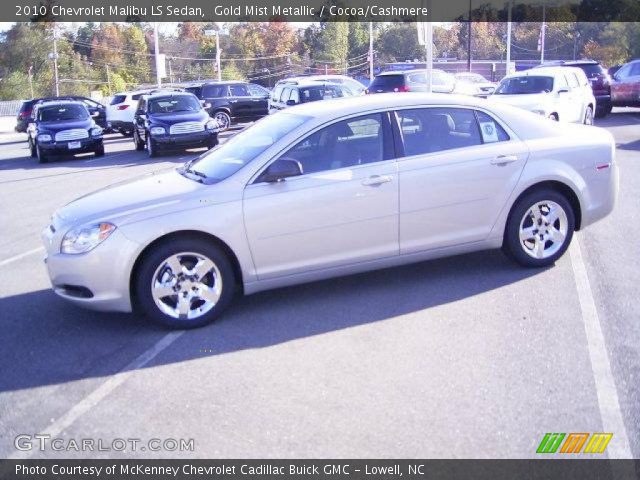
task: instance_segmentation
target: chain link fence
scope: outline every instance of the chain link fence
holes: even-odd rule
[[[11,101],[0,101],[0,116],[16,116],[24,100],[13,100]]]

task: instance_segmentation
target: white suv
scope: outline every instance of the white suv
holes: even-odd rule
[[[594,113],[596,108],[596,101],[587,77],[580,68],[572,67],[542,67],[510,75],[503,79],[489,99],[496,102],[505,103],[522,108],[557,121],[576,123],[593,124]]]
[[[114,95],[110,103],[107,107],[106,112],[107,127],[113,130],[119,131],[123,136],[131,136],[133,132],[133,123],[135,111],[141,96],[150,92],[150,90],[139,90],[130,92],[121,92]]]

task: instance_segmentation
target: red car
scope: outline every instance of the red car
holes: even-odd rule
[[[634,60],[624,65],[614,74],[611,89],[612,104],[615,106],[621,106],[640,107],[640,60]]]

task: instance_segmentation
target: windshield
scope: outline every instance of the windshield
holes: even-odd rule
[[[170,96],[150,99],[148,106],[149,113],[154,114],[185,112],[198,112],[202,108],[199,101],[193,95],[180,95],[178,96]]]
[[[61,105],[39,108],[39,120],[45,122],[79,120],[84,120],[88,118],[89,114],[86,108],[83,105],[69,104],[67,105]]]
[[[336,85],[325,85],[323,86],[300,88],[300,97],[301,103],[306,103],[314,101],[343,97],[343,93],[340,87]]]
[[[498,95],[533,94],[551,92],[553,89],[554,77],[542,76],[521,76],[523,77],[504,78],[494,93]]]
[[[265,117],[250,127],[239,133],[223,144],[206,153],[188,167],[207,177],[207,183],[214,183],[226,179],[246,165],[286,135],[307,121],[309,117],[281,112],[277,114]]]
[[[400,74],[395,75],[382,75],[375,77],[369,88],[388,88],[392,89],[394,88],[398,88],[404,85],[404,75]]]

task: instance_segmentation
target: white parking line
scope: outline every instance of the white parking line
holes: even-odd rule
[[[1,261],[0,262],[0,267],[4,266],[19,260],[28,256],[34,254],[41,252],[45,252],[43,247],[39,247],[34,249],[33,249],[14,256]]]
[[[610,459],[631,459],[632,455],[629,441],[622,416],[617,391],[614,380],[598,314],[577,235],[575,235],[569,249],[570,256],[583,320],[586,332],[588,347],[602,421],[603,432],[614,433],[607,450]]]
[[[154,345],[139,356],[117,373],[111,377],[77,403],[68,411],[48,426],[41,434],[49,435],[53,438],[59,436],[64,430],[70,426],[80,417],[89,411],[125,381],[137,370],[144,367],[160,353],[177,340],[185,331],[170,332],[163,337]],[[30,458],[37,450],[30,450],[28,451],[18,451],[10,455],[8,459],[17,460]]]

